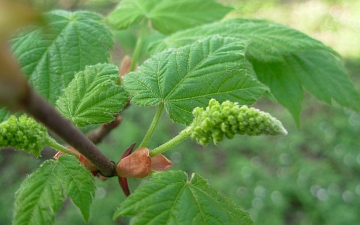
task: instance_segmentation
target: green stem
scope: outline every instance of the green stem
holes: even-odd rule
[[[76,157],[78,157],[78,155],[72,152],[65,147],[61,145],[53,139],[52,138],[48,138],[47,141],[46,145],[61,152],[63,152],[67,154],[72,155]]]
[[[190,131],[189,127],[182,131],[176,136],[167,142],[160,146],[154,149],[150,152],[150,157],[152,157],[162,153],[166,151],[180,143],[185,140],[189,137],[191,132]]]
[[[132,62],[130,68],[130,72],[135,70],[136,65],[140,57],[140,55],[143,45],[144,40],[147,32],[147,28],[144,24],[146,23],[144,22],[145,23],[141,25],[140,30],[140,34],[137,40],[133,55],[132,60]]]
[[[146,147],[150,140],[152,136],[160,118],[164,108],[164,104],[165,103],[161,102],[158,107],[153,119],[147,132],[142,142],[141,142],[139,147]]]

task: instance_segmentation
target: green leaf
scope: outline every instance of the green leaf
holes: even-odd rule
[[[298,80],[294,75],[292,70],[286,63],[280,62],[271,62],[265,63],[254,60],[252,63],[258,77],[260,81],[267,85],[270,89],[273,96],[278,100],[280,104],[287,108],[292,115],[297,125],[299,126],[300,122],[301,103],[303,99],[303,91],[301,85]]]
[[[355,110],[360,111],[360,96],[359,94],[350,80],[346,72],[340,59],[323,51],[305,51],[301,54],[297,54],[292,56],[288,56],[285,58],[287,63],[292,69],[304,87],[311,93],[320,100],[330,104],[332,103],[332,99],[342,106]]]
[[[269,86],[272,93],[281,104],[289,110],[298,125],[300,124],[301,101],[303,100],[303,87],[305,88],[317,98],[329,104],[334,100],[341,106],[350,108],[359,111],[360,109],[360,96],[349,79],[340,60],[336,57],[324,51],[302,51],[304,53],[284,56],[284,62],[265,63],[257,61],[252,61],[255,70],[259,80]]]
[[[176,33],[161,41],[156,43],[152,46],[153,52],[158,52],[171,47],[177,47],[189,44],[203,38],[213,35],[218,35],[237,38],[247,42],[248,44],[247,57],[256,59],[260,61],[282,61],[282,56],[288,54],[300,52],[307,49],[313,50],[318,49],[324,49],[334,54],[338,54],[330,48],[318,41],[294,29],[275,23],[262,20],[248,19],[242,19],[238,18],[220,22],[201,26]]]
[[[110,122],[119,111],[123,108],[128,99],[127,95],[123,88],[119,84],[120,80],[118,70],[116,66],[109,64],[98,64],[93,66],[87,66],[85,70],[76,74],[74,79],[70,82],[68,86],[64,91],[63,95],[58,100],[56,105],[58,110],[66,117],[72,120],[75,125],[82,127],[91,124],[98,124]]]
[[[204,225],[209,224],[239,224],[246,225],[253,224],[248,214],[218,192],[213,188],[203,179],[198,174],[194,174],[189,178],[183,171],[169,171],[154,174],[150,181],[141,186],[123,202],[119,209],[114,213],[114,218],[122,216],[135,216],[131,223],[132,225],[153,224],[200,224]]]
[[[60,157],[57,163],[58,171],[58,176],[62,183],[66,192],[67,196],[71,198],[73,202],[80,210],[82,214],[85,221],[88,222],[90,214],[90,207],[93,199],[95,195],[96,188],[93,177],[89,171],[74,157],[66,155]]]
[[[71,197],[76,206],[79,208],[85,220],[88,221],[90,209],[90,205],[94,196],[96,187],[94,184],[94,180],[89,171],[86,170],[74,156],[61,156],[58,161],[50,160],[44,162],[42,166],[28,177],[21,185],[19,189],[16,193],[13,222],[14,225],[20,225],[24,224],[29,225],[50,224],[53,222],[55,213],[60,209],[65,199],[63,193],[64,188],[69,197]]]
[[[155,45],[152,46],[153,51],[155,52],[171,47],[176,47],[188,44],[200,38],[215,34],[233,37],[247,41],[248,45],[246,57],[252,64],[259,80],[270,87],[271,93],[283,106],[289,110],[298,125],[300,122],[301,102],[303,101],[303,86],[318,99],[329,104],[334,100],[342,106],[360,111],[360,103],[359,95],[349,79],[338,57],[338,54],[331,49],[320,42],[296,30],[277,24],[265,21],[258,20],[238,19],[234,19],[226,21],[203,26],[198,28],[176,33]]]
[[[167,34],[188,28],[219,20],[225,16],[232,8],[224,6],[213,0],[184,0],[180,1],[168,0],[124,0],[119,3],[117,8],[108,16],[108,20],[111,25],[118,29],[125,29],[133,25],[149,20],[153,28],[163,33]]]
[[[75,73],[84,69],[86,65],[91,65],[103,62],[107,62],[110,56],[109,50],[113,47],[112,35],[102,23],[102,16],[88,12],[76,12],[54,11],[44,15],[48,22],[48,27],[32,27],[23,32],[19,33],[16,37],[12,39],[12,49],[21,66],[23,71],[28,78],[31,84],[46,98],[53,104],[69,83],[73,78]]]
[[[14,225],[30,224],[50,224],[54,219],[54,213],[60,209],[64,200],[64,198],[61,184],[56,172],[56,166],[55,162],[51,160],[52,161],[47,161],[35,172],[28,177],[21,185],[18,191],[16,192],[13,222]]]
[[[236,39],[214,36],[199,41],[193,44],[176,49],[172,49],[158,54],[148,60],[134,72],[133,72],[124,77],[124,88],[133,96],[132,101],[136,104],[144,106],[149,106],[164,102],[165,107],[171,118],[174,122],[189,124],[192,120],[192,110],[196,107],[206,107],[211,97],[221,102],[227,100],[244,104],[253,104],[264,92],[267,88],[256,80],[254,72],[245,58],[245,53],[246,49],[244,43]]]

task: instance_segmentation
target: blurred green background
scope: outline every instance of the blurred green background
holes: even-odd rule
[[[336,105],[329,106],[319,102],[310,95],[306,95],[303,107],[301,128],[297,128],[289,113],[280,106],[264,98],[254,106],[268,112],[282,121],[289,133],[286,137],[256,137],[238,136],[232,140],[228,140],[215,146],[201,147],[189,139],[165,154],[175,163],[172,169],[180,169],[190,173],[196,172],[208,180],[211,185],[249,212],[257,225],[323,225],[360,225],[360,149],[360,115],[352,111],[340,108]],[[221,2],[232,6],[236,9],[229,17],[265,18],[300,30],[332,47],[343,56],[345,65],[358,90],[360,90],[360,0],[314,0],[310,1],[290,0],[223,0]],[[8,150],[0,150],[0,225],[11,224],[12,208],[15,193],[21,182],[45,160],[51,158],[55,153],[50,149],[45,150],[42,157],[37,159],[22,152],[15,152]],[[112,160],[117,161],[124,150],[133,142],[140,142],[148,127],[155,112],[155,108],[140,108],[133,105],[124,111],[122,124],[98,146]],[[98,186],[89,224],[128,224],[129,218],[112,221],[112,214],[124,199],[116,179],[110,179],[104,182],[96,180]],[[64,1],[31,0],[39,7],[44,9],[59,8],[72,10],[86,9],[105,14],[115,6],[118,1],[92,0]],[[155,147],[165,142],[178,133],[183,127],[173,123],[164,114],[149,147]],[[78,210],[73,205],[71,201],[67,201],[55,220],[55,225],[85,224]],[[130,187],[133,191],[144,180],[130,179]],[[120,45],[116,47],[115,63],[119,64],[118,59],[124,52]],[[132,40],[121,39],[124,35],[117,35],[123,47],[131,45]]]

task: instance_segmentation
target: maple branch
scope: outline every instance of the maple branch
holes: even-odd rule
[[[24,111],[42,123],[79,152],[96,166],[104,177],[111,177],[115,175],[115,164],[108,159],[88,138],[73,125],[70,121],[66,119],[52,106],[42,97],[38,94],[30,87],[22,73],[19,66],[13,56],[6,42],[0,40],[0,90],[0,103],[4,105],[13,111]]]
[[[33,89],[29,88],[28,93],[22,101],[21,105],[24,111],[36,119],[41,122],[78,151],[98,168],[103,176],[107,177],[111,177],[115,175],[115,164],[108,159],[95,145],[68,120],[63,117],[58,111],[43,99],[40,95],[36,93]]]

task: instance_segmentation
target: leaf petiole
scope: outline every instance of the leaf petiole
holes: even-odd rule
[[[164,104],[162,101],[158,106],[157,110],[154,116],[153,121],[152,121],[148,130],[142,142],[141,142],[139,147],[146,147],[150,140],[158,123],[159,120],[164,109]]]
[[[132,59],[132,62],[130,68],[130,72],[134,71],[137,63],[140,57],[141,49],[142,51],[143,44],[146,34],[147,28],[144,24],[146,21],[142,24],[141,25],[140,30],[140,34],[137,40],[134,51]]]

